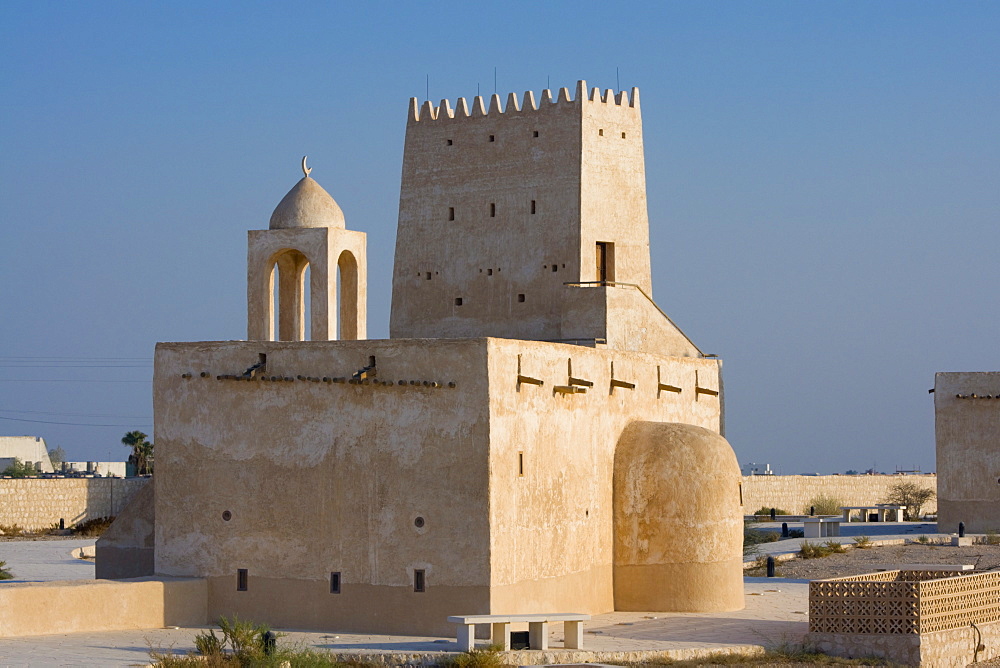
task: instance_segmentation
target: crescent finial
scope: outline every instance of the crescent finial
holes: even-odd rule
[[[308,177],[313,169],[307,166],[307,156],[303,156],[302,161],[302,170],[305,176]]]

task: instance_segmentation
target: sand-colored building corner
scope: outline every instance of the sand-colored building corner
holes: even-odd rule
[[[743,608],[741,475],[734,453],[725,440],[721,360],[705,356],[653,301],[639,91],[591,91],[582,80],[576,89],[483,100],[411,104],[406,126],[389,340],[366,340],[366,241],[308,171],[276,208],[267,228],[248,232],[248,341],[159,343],[155,352],[154,399],[157,472],[151,489],[111,532],[97,566],[105,576],[136,575],[135,559],[148,560],[155,575],[204,580],[207,618],[233,614],[278,626],[412,634],[450,634],[447,616],[497,613],[602,613],[615,610],[722,611]]]

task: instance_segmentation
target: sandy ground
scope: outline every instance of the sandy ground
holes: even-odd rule
[[[882,546],[867,549],[849,548],[842,554],[833,554],[827,557],[811,559],[795,559],[777,564],[777,575],[784,578],[812,580],[849,576],[885,570],[892,570],[904,565],[925,564],[956,565],[971,565],[977,570],[1000,570],[1000,545],[976,545],[964,547],[954,547],[947,545],[909,543],[905,545]]]

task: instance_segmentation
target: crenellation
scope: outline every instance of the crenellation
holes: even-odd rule
[[[494,93],[490,98],[489,114],[503,114],[504,112],[499,94]]]
[[[524,93],[522,106],[522,110],[527,111],[534,111],[538,109],[535,100],[533,91],[528,90]]]
[[[452,109],[451,110],[450,102],[447,98],[443,98],[440,102],[437,113],[436,112],[436,117],[441,117],[442,111],[447,118],[454,118],[455,115]]]

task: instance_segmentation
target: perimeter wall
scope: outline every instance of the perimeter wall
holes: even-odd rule
[[[64,519],[67,528],[90,519],[117,515],[131,499],[151,479],[144,477],[126,478],[0,478],[0,525],[18,525],[26,529],[48,528]]]
[[[791,514],[808,513],[810,501],[819,496],[834,497],[847,506],[881,503],[886,500],[890,487],[901,482],[909,482],[937,491],[937,478],[934,474],[922,475],[838,475],[816,476],[786,475],[759,475],[743,477],[743,497],[745,514],[750,514],[763,507],[784,509]],[[934,514],[938,510],[936,497],[921,507],[921,514]]]

